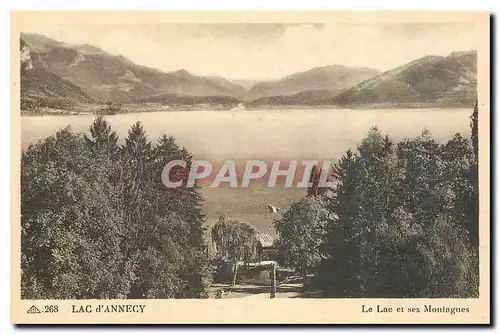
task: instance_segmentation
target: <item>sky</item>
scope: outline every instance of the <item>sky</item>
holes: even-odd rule
[[[166,72],[184,69],[195,75],[210,76],[214,75],[236,80],[271,80],[316,67],[336,64],[352,67],[367,67],[383,71],[388,70],[427,55],[447,56],[450,52],[477,49],[473,23],[392,23],[388,24],[304,23],[260,23],[238,24],[233,23],[209,24],[81,24],[58,24],[38,21],[26,24],[21,31],[44,34],[56,40],[72,44],[91,44],[113,54],[121,55],[138,64],[159,69]]]

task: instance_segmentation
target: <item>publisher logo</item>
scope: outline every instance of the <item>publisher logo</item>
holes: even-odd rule
[[[42,312],[34,305],[30,307],[27,311],[28,314],[38,314]]]

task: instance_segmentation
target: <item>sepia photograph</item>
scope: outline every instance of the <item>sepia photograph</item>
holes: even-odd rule
[[[358,314],[396,312],[396,307],[369,300],[420,300],[418,313],[455,320],[477,311],[454,302],[462,300],[480,301],[480,285],[489,293],[489,271],[480,270],[481,256],[489,256],[489,192],[482,185],[489,182],[489,160],[489,113],[489,86],[489,61],[485,62],[489,37],[478,34],[489,22],[488,14],[447,16],[404,16],[336,15],[279,17],[226,14],[219,20],[194,15],[189,19],[125,19],[127,15],[75,15],[74,21],[59,15],[17,12],[12,36],[14,105],[12,112],[18,123],[16,158],[18,199],[12,199],[19,212],[13,223],[20,250],[17,254],[18,298],[30,307],[30,320],[38,321],[48,313],[62,313],[62,301],[71,301],[66,314],[146,313],[148,300],[220,300],[218,307],[238,301],[246,303],[319,300],[363,299]]]

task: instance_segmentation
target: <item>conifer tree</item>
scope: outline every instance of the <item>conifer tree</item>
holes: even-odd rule
[[[208,261],[204,253],[202,201],[197,188],[186,190],[182,198],[168,192],[161,182],[161,172],[166,161],[179,158],[191,160],[188,150],[178,148],[173,138],[164,136],[157,147],[152,147],[141,124],[137,123],[132,126],[123,146],[119,146],[116,134],[102,117],[98,117],[91,126],[89,135],[76,135],[65,129],[37,144],[31,146],[23,153],[21,162],[22,258],[22,298],[195,298],[204,296],[209,282]]]

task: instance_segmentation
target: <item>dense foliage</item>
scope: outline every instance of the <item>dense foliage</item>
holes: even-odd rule
[[[304,274],[307,274],[308,269],[313,267],[321,261],[319,249],[321,242],[324,238],[324,233],[326,226],[328,212],[325,208],[324,202],[321,198],[313,196],[308,196],[291,205],[289,209],[284,212],[281,219],[275,221],[275,228],[280,237],[276,242],[277,249],[284,259],[283,264],[292,266],[296,268]]]
[[[162,170],[168,161],[175,159],[191,160],[191,155],[176,144],[174,138],[164,135],[154,144],[149,141],[141,124],[137,123],[131,127],[123,145],[118,145],[118,137],[103,118],[99,116],[92,125],[89,136],[71,133],[69,128],[61,130],[57,134],[29,147],[22,155],[21,168],[22,297],[34,299],[165,298],[192,298],[204,296],[207,286],[208,263],[204,252],[201,204],[202,200],[197,188],[165,188],[161,181]],[[185,178],[186,171],[179,168],[172,173]]]
[[[215,246],[215,258],[220,260],[233,261],[241,261],[250,262],[255,260],[257,255],[257,231],[252,225],[221,215],[216,224],[212,227],[211,234],[212,241]]]
[[[377,128],[373,128],[358,146],[357,151],[347,151],[333,168],[333,174],[337,180],[334,194],[310,192],[307,197],[292,205],[275,224],[279,233],[278,244],[282,253],[296,268],[312,270],[315,274],[314,286],[328,297],[478,297],[478,263],[477,106],[471,118],[472,135],[470,140],[458,134],[446,143],[439,144],[428,131],[424,130],[420,136],[396,143],[388,136],[384,136]]]

